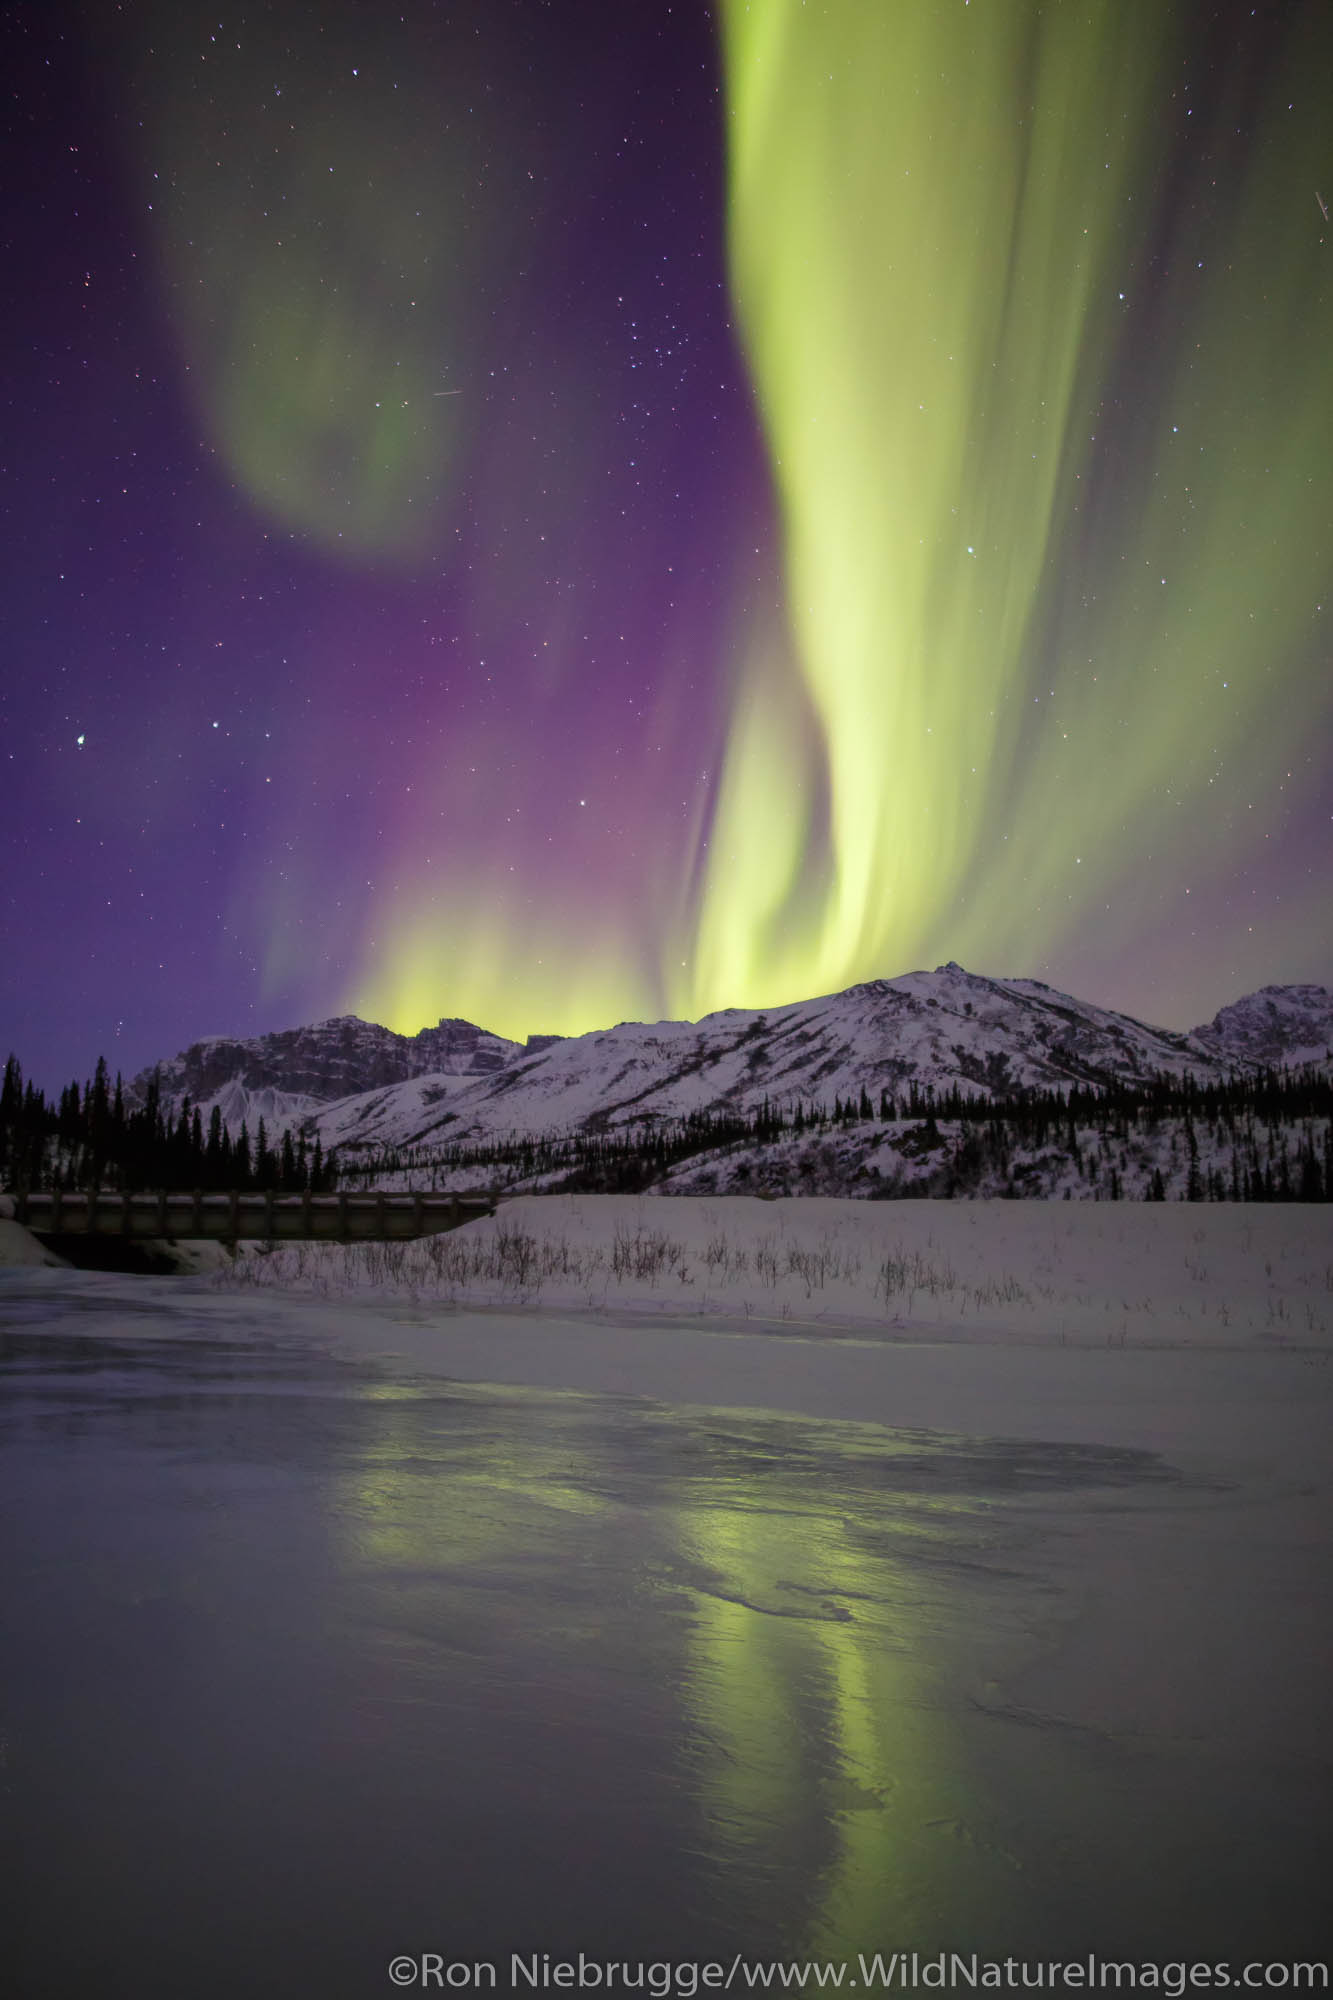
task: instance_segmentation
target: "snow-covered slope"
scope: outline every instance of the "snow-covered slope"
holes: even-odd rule
[[[190,1098],[191,1108],[199,1110],[203,1127],[206,1132],[215,1106],[220,1110],[224,1126],[235,1136],[244,1124],[252,1134],[257,1133],[261,1118],[269,1134],[279,1134],[287,1128],[297,1130],[322,1107],[321,1100],[311,1094],[285,1091],[270,1085],[249,1086],[234,1077],[209,1097],[201,1099]]]
[[[1036,981],[988,979],[949,965],[762,1012],[727,1010],[698,1022],[629,1023],[514,1055],[491,1075],[467,1078],[420,1078],[328,1107],[312,1121],[327,1148],[354,1143],[395,1146],[650,1124],[710,1108],[755,1113],[764,1101],[824,1103],[865,1090],[877,1102],[881,1090],[900,1098],[911,1086],[994,1095],[1015,1089],[1141,1079],[1156,1073],[1214,1075],[1252,1066],[1252,1059],[1199,1035],[1168,1032],[1072,998]]]

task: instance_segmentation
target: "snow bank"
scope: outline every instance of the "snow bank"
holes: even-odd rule
[[[0,1215],[0,1267],[37,1266],[59,1266],[63,1261],[47,1249],[22,1224]]]
[[[1329,1348],[1333,1331],[1333,1207],[1294,1205],[867,1202],[814,1198],[758,1199],[531,1196],[504,1202],[496,1216],[414,1244],[248,1246],[223,1280],[328,1295],[355,1293],[562,1312],[662,1315],[808,1328],[891,1339],[1111,1346],[1248,1346]]]

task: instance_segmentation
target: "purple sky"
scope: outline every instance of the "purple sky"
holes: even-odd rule
[[[1187,331],[1174,275],[1197,236],[1239,271],[1255,249],[1254,189],[1285,170],[1274,91],[1329,41],[1317,7],[1183,11],[1153,86],[1207,129],[1209,150],[1133,160],[1105,256],[1135,270],[1151,308],[1083,367],[1060,452],[1086,503],[1049,532],[1018,661],[956,860],[923,849],[911,924],[827,917],[854,871],[847,829],[875,822],[876,801],[849,796],[848,712],[798,630],[811,508],[840,505],[843,487],[784,495],[783,406],[761,307],[738,313],[727,255],[726,80],[717,22],[697,4],[284,5],[221,16],[184,1],[114,10],[15,4],[4,9],[4,653],[0,679],[0,1039],[47,1088],[89,1073],[99,1053],[128,1074],[206,1033],[253,1033],[356,1008],[407,1030],[455,1013],[512,1035],[797,998],[808,992],[957,955],[977,971],[1034,976],[1182,1027],[1263,981],[1329,977],[1329,665],[1317,585],[1333,558],[1333,487],[1284,442],[1333,415],[1326,391],[1294,406],[1313,322],[1331,339],[1330,242],[1307,167],[1325,109],[1294,108],[1289,192],[1305,263],[1280,297],[1258,264],[1226,308],[1239,389],[1197,388],[1189,417],[1233,481],[1190,497],[1190,626],[1163,627],[1160,683],[1125,688],[1116,728],[1059,674],[1085,671],[1097,601],[1120,589],[1178,403]],[[749,770],[771,794],[800,794],[787,879],[732,988],[717,944],[743,894],[762,897],[768,822],[726,873]],[[1047,687],[1088,725],[1085,792],[1121,785],[1107,818],[1085,828],[1023,720]],[[1199,734],[1242,682],[1271,728],[1232,718],[1179,799],[1197,839],[1166,838],[1153,747]],[[1202,580],[1234,565],[1222,495],[1255,481],[1255,603],[1274,637],[1226,652],[1242,615]],[[1068,874],[994,873],[989,855],[1068,823]],[[849,462],[848,507],[875,477],[910,490],[936,458]],[[885,731],[884,786],[935,782],[909,741]],[[870,361],[862,394],[870,434],[899,385]],[[1011,577],[1025,555],[995,503],[989,552]],[[895,308],[922,324],[940,284],[925,272]],[[949,684],[956,734],[969,683],[926,662],[924,687]],[[744,762],[769,698],[786,735]],[[1179,648],[1226,653],[1210,693]],[[1269,372],[1246,363],[1247,314],[1258,320]],[[895,672],[880,604],[873,675]],[[890,175],[883,158],[849,154],[848,174]],[[1291,630],[1272,607],[1312,597]],[[864,699],[865,732],[886,728],[876,699]],[[999,480],[999,444],[973,476]],[[1135,841],[1152,813],[1151,867]]]

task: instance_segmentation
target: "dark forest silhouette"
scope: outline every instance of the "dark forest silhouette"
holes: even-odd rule
[[[150,1084],[145,1103],[127,1109],[121,1077],[110,1083],[105,1060],[99,1060],[93,1080],[82,1087],[71,1082],[54,1105],[23,1077],[18,1061],[8,1058],[0,1091],[0,1185],[24,1191],[55,1187],[125,1191],[193,1189],[319,1193],[333,1188],[335,1175],[317,1134],[312,1148],[305,1136],[286,1129],[274,1146],[261,1117],[253,1139],[244,1123],[233,1140],[215,1106],[205,1130],[200,1110],[184,1099],[177,1114],[163,1110],[156,1080]]]

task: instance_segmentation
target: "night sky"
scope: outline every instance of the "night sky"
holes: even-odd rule
[[[1185,1028],[1260,983],[1333,977],[1333,228],[1333,10],[1322,0],[1249,8],[1132,0],[675,0],[478,0],[221,6],[34,2],[3,8],[3,657],[0,663],[0,1039],[48,1089],[89,1073],[99,1052],[127,1074],[207,1033],[251,1034],[351,1010],[408,1032],[450,1014],[514,1036],[785,1001],[955,958]]]

